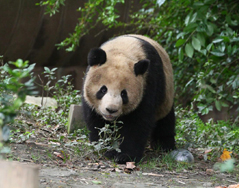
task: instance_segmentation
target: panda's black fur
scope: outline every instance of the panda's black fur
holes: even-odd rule
[[[119,134],[123,137],[123,141],[120,146],[121,151],[119,154],[115,151],[108,151],[105,155],[110,158],[114,158],[117,163],[124,163],[128,161],[132,161],[139,162],[142,158],[147,141],[150,139],[151,147],[156,148],[159,146],[164,150],[168,151],[169,150],[175,149],[175,121],[174,108],[172,105],[170,112],[164,117],[155,122],[155,113],[157,110],[158,106],[162,105],[165,100],[166,90],[165,75],[161,58],[155,47],[145,40],[136,36],[123,36],[126,37],[133,37],[140,41],[141,47],[146,56],[146,59],[150,62],[147,67],[147,63],[141,64],[137,67],[134,67],[136,77],[144,73],[147,68],[146,85],[144,89],[143,97],[136,109],[129,113],[118,117],[116,121],[122,121],[123,123],[122,127]],[[102,118],[102,117],[96,110],[89,105],[83,94],[82,101],[85,121],[90,132],[90,141],[96,141],[99,139],[98,130],[94,127],[102,128],[107,123],[112,123]],[[104,53],[98,52],[101,50],[93,49],[88,56],[88,61],[89,65],[88,69],[89,72],[90,66],[96,65],[101,66],[107,58],[107,52],[105,58]],[[84,86],[82,92],[86,92]],[[115,39],[108,41],[110,42]],[[97,64],[97,59],[99,60]]]

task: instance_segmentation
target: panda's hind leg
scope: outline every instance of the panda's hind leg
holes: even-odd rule
[[[169,151],[175,149],[176,149],[175,142],[175,118],[174,107],[172,107],[172,108],[168,115],[162,119],[158,120],[154,129],[152,130],[150,143],[152,148],[155,149],[161,148],[163,151]]]

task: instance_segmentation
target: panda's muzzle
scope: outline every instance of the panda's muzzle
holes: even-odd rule
[[[102,115],[105,120],[108,121],[113,121],[117,119],[117,117],[116,116],[108,115],[103,115],[105,114]]]
[[[111,114],[115,113],[119,110],[114,109],[106,108],[107,111]]]
[[[109,108],[106,108],[106,111],[110,114],[102,114],[103,118],[108,121],[115,121],[113,120],[117,119],[118,116],[115,116],[114,113],[118,112],[118,110]]]

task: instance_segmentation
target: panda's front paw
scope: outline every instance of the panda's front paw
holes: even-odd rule
[[[134,157],[129,155],[126,153],[120,153],[116,156],[115,161],[116,162],[119,164],[125,164],[127,162],[133,162],[133,161],[137,163],[138,162],[140,161],[141,157],[138,157],[134,156]]]
[[[106,158],[111,159],[115,159],[118,153],[116,150],[109,150],[111,151],[106,151],[104,155]]]
[[[119,164],[126,164],[126,162],[132,162],[132,161],[136,162],[136,163],[140,161],[142,156],[132,156],[126,153],[119,153],[115,150],[110,150],[112,151],[108,151],[103,155],[107,158],[110,159],[115,159],[113,160]]]

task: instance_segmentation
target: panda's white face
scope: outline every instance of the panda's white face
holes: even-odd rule
[[[99,114],[107,121],[112,121],[118,118],[119,116],[130,113],[132,111],[138,106],[141,101],[143,95],[144,81],[143,76],[136,76],[133,71],[129,67],[125,68],[112,66],[108,66],[106,62],[106,64],[99,66],[92,66],[88,72],[85,80],[84,89],[84,97],[87,103]]]
[[[116,119],[122,114],[123,114],[123,106],[128,104],[128,97],[126,89],[124,89],[120,92],[119,90],[114,90],[110,88],[108,88],[104,84],[96,94],[96,98],[99,100],[99,104],[98,109],[99,112],[105,120],[112,121]]]

